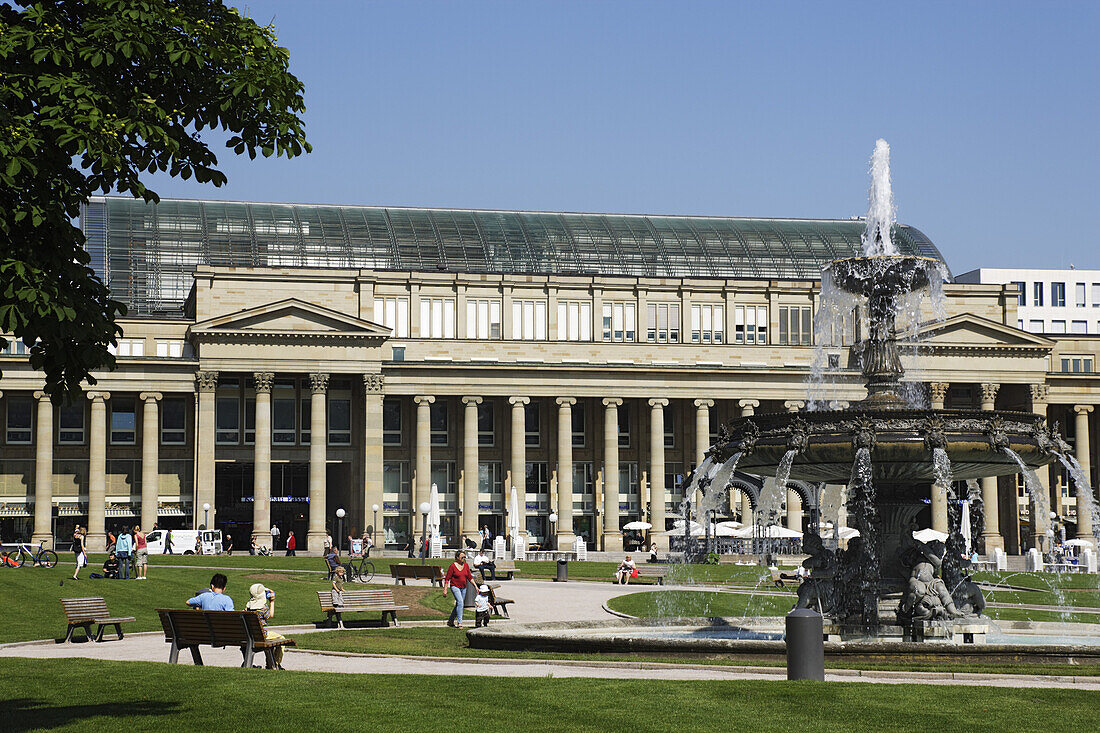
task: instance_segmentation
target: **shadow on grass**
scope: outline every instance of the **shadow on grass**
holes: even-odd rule
[[[2,729],[12,733],[53,728],[95,718],[110,718],[121,722],[141,716],[151,717],[178,714],[180,706],[176,702],[158,701],[107,702],[95,704],[60,706],[53,706],[43,701],[22,698],[8,701],[4,705]]]

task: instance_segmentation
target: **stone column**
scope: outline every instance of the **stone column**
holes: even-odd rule
[[[271,547],[270,476],[271,431],[271,394],[274,378],[273,372],[254,373],[255,395],[255,420],[253,510],[253,536],[258,546]],[[285,539],[290,528],[280,528],[280,536]]]
[[[514,396],[508,400],[512,406],[511,433],[511,471],[513,484],[516,488],[518,493],[518,521],[521,534],[526,536],[526,454],[525,450],[526,432],[526,416],[525,407],[530,401],[528,397]]]
[[[700,467],[705,459],[705,454],[709,446],[709,409],[714,406],[714,401],[709,399],[695,399],[694,403],[696,410],[695,433],[695,461],[696,471]],[[697,489],[694,497],[691,497],[694,507],[700,507],[703,493],[702,489]]]
[[[215,432],[216,428],[215,409],[215,392],[219,373],[215,371],[199,371],[195,375],[197,394],[195,419],[196,423],[196,437],[194,467],[195,484],[193,498],[193,526],[197,526],[203,519],[202,507],[204,503],[209,503],[216,513],[218,508],[215,501]]]
[[[786,490],[786,504],[787,508],[786,523],[786,528],[802,532],[803,505],[800,494],[789,486]],[[784,401],[784,408],[789,412],[797,412],[805,407],[805,401],[792,400],[794,401]]]
[[[372,505],[383,506],[383,477],[384,473],[383,420],[384,378],[381,374],[362,374],[364,389],[364,423],[365,429],[363,458],[364,462],[364,525],[368,522],[373,526],[373,539],[379,552],[384,546],[384,533],[380,524],[382,520],[382,512],[376,513],[371,509]]]
[[[1075,441],[1076,457],[1090,485],[1092,481],[1090,446],[1089,415],[1094,409],[1092,405],[1076,405],[1074,409],[1075,413]],[[1078,486],[1075,493],[1077,516],[1077,537],[1092,540],[1094,545],[1092,507],[1093,498],[1090,494],[1090,486]]]
[[[53,406],[48,394],[39,390],[33,394],[37,402],[35,446],[36,450],[35,473],[35,497],[32,542],[36,547],[40,542],[45,542],[47,547],[52,547],[52,489],[53,467]]]
[[[478,532],[478,482],[479,460],[478,429],[478,406],[484,401],[478,396],[466,396],[461,399],[464,405],[463,463],[462,533],[473,538]],[[505,511],[507,511],[509,489],[505,487]]]
[[[743,524],[749,524],[754,520],[752,504],[748,492],[741,491],[741,520]],[[742,417],[748,417],[753,415],[756,407],[759,407],[760,401],[752,399],[745,399],[739,401]]]
[[[161,393],[148,392],[139,394],[143,402],[142,437],[142,459],[141,516],[141,526],[144,531],[149,531],[157,521],[159,504],[159,431],[158,402],[162,397]]]
[[[931,487],[931,528],[937,531],[948,532],[948,487],[933,483]],[[935,382],[928,384],[932,410],[945,410],[945,399],[950,386],[948,383]]]
[[[755,410],[760,404],[759,400],[751,399],[743,399],[738,402],[740,408],[741,408],[741,417],[748,417],[754,415]]]
[[[950,383],[934,382],[929,384],[929,389],[931,404],[931,408],[935,410],[940,410],[945,409],[945,398],[950,387]]]
[[[623,402],[621,398],[604,398],[601,403],[605,406],[604,435],[604,499],[603,548],[605,552],[622,551],[622,536],[619,528],[620,504],[618,427],[618,408]]]
[[[107,546],[105,530],[106,460],[107,427],[106,416],[106,401],[111,396],[106,392],[87,392],[86,396],[90,402],[89,459],[89,495],[87,549],[92,552],[104,552]]]
[[[669,403],[668,399],[656,398],[648,400],[651,408],[650,431],[650,514],[648,521],[652,524],[651,535],[661,550],[667,549],[668,538],[656,534],[665,532],[666,499],[665,472],[665,448],[664,444],[665,430],[665,418],[664,409]]]
[[[323,373],[314,373],[309,375],[311,392],[310,405],[310,437],[309,494],[310,502],[306,550],[312,552],[319,552],[323,547],[326,535],[327,511],[327,389],[331,375]],[[343,537],[333,537],[337,547],[344,547]]]
[[[981,485],[983,504],[984,530],[982,536],[985,546],[985,553],[991,554],[994,547],[1004,550],[1004,541],[999,531],[999,494],[997,477],[986,477],[981,479]],[[996,396],[999,389],[999,384],[993,383],[982,383],[981,388],[981,409],[985,411],[994,410]]]
[[[1049,551],[1053,548],[1047,543],[1047,532],[1050,527],[1050,512],[1054,505],[1050,489],[1050,467],[1042,466],[1036,472],[1043,493],[1046,498],[1047,508],[1045,512],[1040,512],[1034,501],[1031,501],[1032,533],[1033,546],[1040,547],[1042,551]],[[1032,407],[1032,411],[1045,419],[1047,415],[1047,402],[1050,390],[1046,384],[1032,384],[1030,388]]]
[[[574,540],[572,521],[573,484],[572,431],[571,410],[577,399],[570,397],[557,397],[558,410],[557,504],[556,511],[559,517],[556,526],[556,548],[567,551]]]
[[[423,517],[419,510],[420,503],[429,501],[431,484],[430,407],[436,397],[423,395],[414,397],[417,409],[415,460],[415,468],[413,485],[412,508],[413,520],[411,524],[414,541],[420,541]]]

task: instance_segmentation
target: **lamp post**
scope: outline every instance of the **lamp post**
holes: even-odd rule
[[[555,512],[551,512],[549,516],[550,528],[550,534],[553,539],[553,546],[556,551],[557,548],[557,541],[555,529],[555,526],[558,520],[558,516]]]
[[[421,555],[422,565],[426,565],[427,553],[427,523],[426,525],[427,516],[431,508],[429,502],[423,502],[418,506],[422,516],[422,526]]]
[[[380,508],[378,504],[373,504],[372,507],[374,518],[372,529],[372,541],[376,541],[377,536],[378,532],[377,519],[377,515]]]
[[[204,517],[204,529],[209,529],[208,517],[208,513],[210,509],[210,503],[203,503]]]
[[[336,515],[338,519],[338,537],[336,541],[336,547],[339,549],[342,543],[343,533],[343,519],[346,513],[342,506],[336,510]]]

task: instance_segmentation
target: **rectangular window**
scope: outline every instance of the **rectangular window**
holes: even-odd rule
[[[61,406],[58,410],[58,444],[83,444],[85,435],[85,409],[84,404],[77,404]]]
[[[240,386],[238,380],[220,380],[216,392],[216,444],[236,444],[240,442]]]
[[[1093,308],[1100,308],[1100,283],[1093,283],[1091,286],[1091,304]]]
[[[666,501],[666,511],[675,511],[683,499],[685,473],[684,475],[683,464],[679,462],[666,462],[665,467],[665,486],[668,493],[668,501]]]
[[[1029,320],[1029,331],[1033,333],[1043,333],[1044,331],[1045,325],[1043,320]]]
[[[578,402],[572,406],[571,413],[571,421],[572,447],[584,447],[586,442],[585,417],[584,402]]]
[[[108,351],[118,357],[140,357],[144,356],[144,339],[118,339],[117,345],[108,345]]]
[[[620,496],[620,509],[621,515],[619,520],[620,526],[636,518],[640,510],[640,480],[639,466],[637,462],[624,462],[620,464],[619,474]]]
[[[539,403],[533,402],[525,406],[525,446],[539,448],[541,444],[540,415]]]
[[[158,339],[156,342],[156,356],[163,358],[181,358],[184,353],[184,340],[162,340]]]
[[[244,443],[252,446],[255,442],[256,401],[254,396],[249,396],[244,399]]]
[[[388,461],[383,463],[383,505],[384,511],[391,512],[409,511],[411,504],[411,489],[408,462],[404,461]],[[387,543],[394,542],[390,538],[387,533]]]
[[[719,304],[691,304],[691,343],[713,343],[717,344],[724,343],[724,306]]]
[[[1027,306],[1025,283],[1018,281],[1014,281],[1010,284],[1016,288],[1017,292],[1017,304],[1021,306]]]
[[[617,411],[618,423],[618,444],[620,448],[629,448],[631,443],[630,420],[630,415],[629,404],[625,402],[619,406]]]
[[[1082,320],[1075,320],[1071,322],[1071,334],[1087,334],[1087,322]]]
[[[1081,308],[1086,307],[1086,283],[1076,283],[1075,288],[1075,306]]]
[[[512,339],[517,340],[545,340],[547,328],[546,322],[547,316],[547,301],[521,300],[512,300]]]
[[[430,405],[429,414],[430,432],[430,445],[446,446],[448,443],[448,416],[447,403],[440,399],[438,399]]]
[[[478,445],[492,447],[495,443],[495,419],[494,406],[492,401],[487,400],[477,405]]]
[[[736,306],[735,311],[735,344],[767,344],[768,315],[766,306]]]
[[[383,445],[402,445],[402,420],[401,403],[399,399],[393,398],[387,398],[383,400]]]
[[[1066,320],[1053,320],[1051,323],[1051,329],[1050,333],[1055,334],[1066,334]]]
[[[394,338],[409,338],[409,297],[375,297],[374,302],[374,321],[392,330]]]
[[[300,400],[299,409],[300,422],[299,441],[300,445],[309,445],[311,440],[312,419],[312,408],[310,396],[308,380],[304,380],[302,391],[303,396]]]
[[[455,300],[451,298],[433,298],[421,297],[420,302],[421,315],[420,328],[420,338],[451,339],[455,338]]]
[[[1033,306],[1044,306],[1044,283],[1040,282],[1033,282]]]
[[[7,344],[0,352],[0,354],[7,355],[24,355],[30,352],[22,341],[10,336],[7,339]],[[110,351],[112,347],[108,346],[108,350]]]
[[[549,465],[545,462],[529,462],[525,464],[525,494],[539,495],[537,497],[529,500],[537,501],[541,503],[546,500],[546,497],[549,493],[550,484],[549,477]],[[546,507],[537,507],[541,509]]]
[[[811,339],[811,307],[796,307],[780,306],[779,311],[779,345],[810,345]]]
[[[1080,355],[1067,355],[1061,357],[1061,372],[1066,373],[1091,373],[1093,370],[1093,357]]]
[[[604,302],[603,307],[603,340],[615,342],[632,342],[636,340],[636,303]]]
[[[466,300],[467,321],[467,339],[478,339],[499,340],[501,336],[501,302],[497,300],[470,299]]]
[[[557,337],[559,341],[591,341],[592,306],[591,302],[583,301],[558,301],[557,306],[558,322],[557,329],[558,333]]]
[[[647,308],[647,341],[653,343],[680,343],[680,303],[648,303]]]
[[[296,386],[294,380],[277,380],[273,386],[271,399],[272,415],[271,420],[273,445],[292,445],[296,443],[297,437],[297,401]]]
[[[135,400],[131,397],[115,397],[110,400],[110,443],[117,445],[133,445],[136,441],[136,423]]]
[[[1051,303],[1052,307],[1065,307],[1065,282],[1051,282]]]
[[[503,510],[504,502],[503,472],[501,462],[479,462],[478,469],[478,508],[483,512],[494,512]]]
[[[11,444],[31,444],[33,432],[33,402],[31,397],[8,397],[6,408],[6,443]]]
[[[664,424],[664,446],[667,448],[675,448],[675,430],[676,426],[675,415],[675,407],[671,404],[663,409],[664,415],[663,426]]]
[[[186,422],[187,400],[182,397],[171,397],[163,399],[160,413],[161,425],[161,445],[181,445],[185,443],[186,435]]]
[[[328,445],[351,445],[351,402],[350,398],[337,396],[328,398]]]

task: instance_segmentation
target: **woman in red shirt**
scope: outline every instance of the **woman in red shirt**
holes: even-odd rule
[[[455,605],[446,624],[452,627],[461,628],[462,624],[465,595],[467,585],[473,578],[472,571],[466,562],[465,552],[460,550],[455,553],[455,562],[450,565],[446,572],[444,584],[444,596],[450,590],[455,599]]]
[[[286,556],[296,556],[296,540],[293,531],[290,531],[287,538],[286,547]]]

